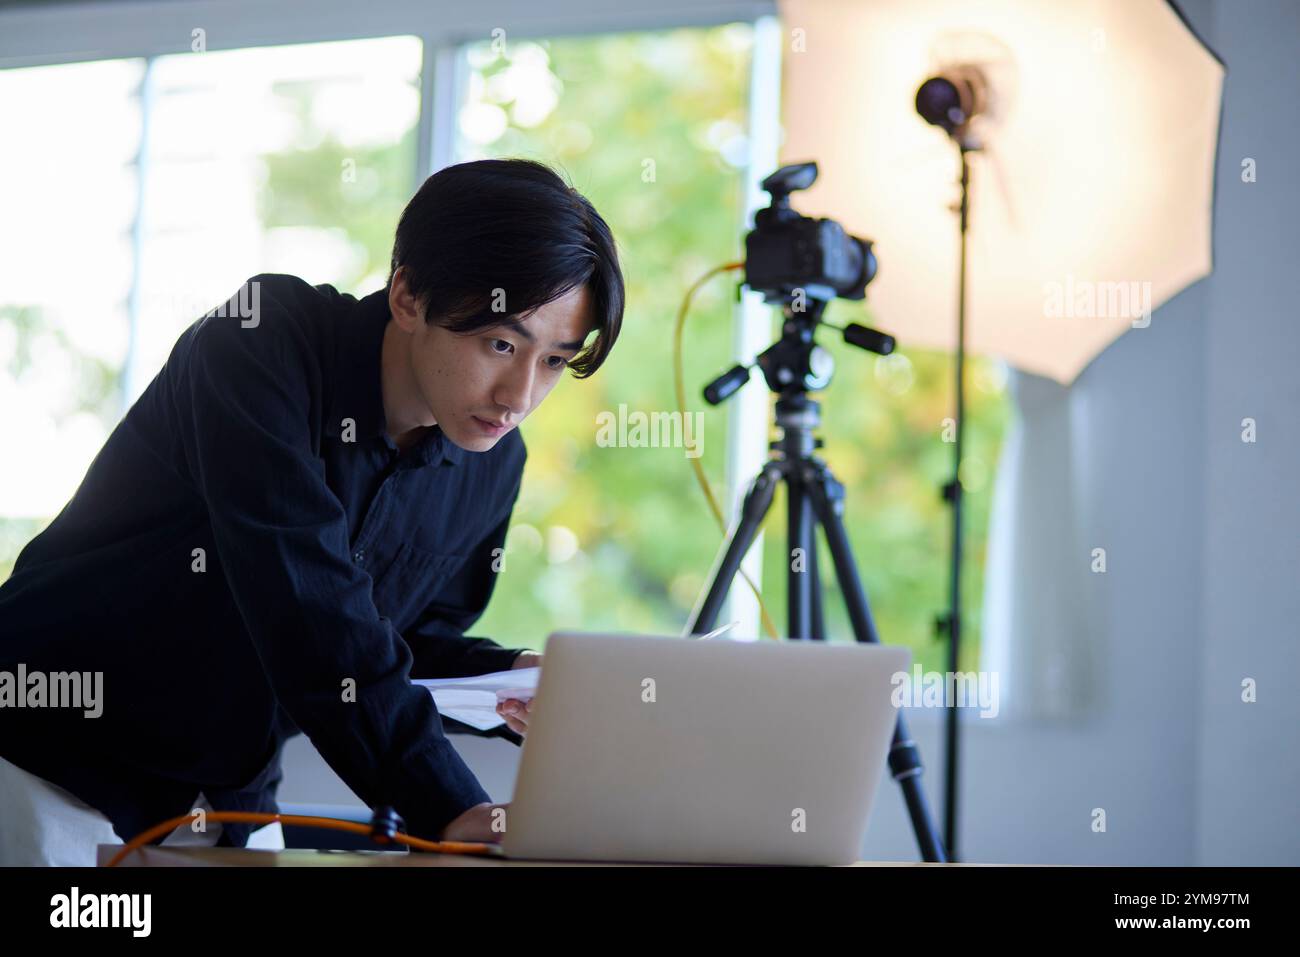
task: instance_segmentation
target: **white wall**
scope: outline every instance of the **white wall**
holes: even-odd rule
[[[1086,580],[1090,627],[1084,631],[1097,697],[1091,709],[1069,720],[982,719],[964,712],[962,745],[963,787],[958,852],[964,860],[1015,863],[1194,865],[1196,712],[1201,666],[1198,582],[1201,576],[1205,283],[1199,283],[1156,311],[1148,328],[1131,330],[1092,364],[1072,386],[1075,480],[1081,492],[1076,523],[1086,541],[1075,573]],[[865,847],[869,859],[915,859],[916,851],[896,785],[886,786]],[[938,811],[943,753],[938,711],[918,711],[908,718],[927,764],[927,790]],[[1087,558],[1092,546],[1107,549],[1107,574],[1092,574]],[[1106,811],[1106,833],[1092,831],[1093,808]]]
[[[1208,864],[1298,864],[1300,860],[1300,535],[1300,319],[1295,290],[1300,243],[1300,5],[1291,0],[1244,3],[1217,0],[1213,29],[1219,53],[1229,64],[1219,169],[1215,273],[1210,285],[1206,332],[1204,448],[1205,521],[1202,596],[1203,687],[1198,703],[1197,860]],[[1241,703],[1242,678],[1258,681],[1258,703]],[[1257,420],[1257,443],[1240,442],[1242,418]],[[1257,161],[1255,184],[1241,182],[1241,162],[1247,156]]]

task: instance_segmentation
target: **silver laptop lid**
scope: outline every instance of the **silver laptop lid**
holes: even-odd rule
[[[911,656],[908,648],[802,642],[699,640],[638,635],[557,633],[550,636],[502,845],[508,857],[655,862],[809,864],[850,863],[857,859],[895,725],[891,676],[908,668]]]

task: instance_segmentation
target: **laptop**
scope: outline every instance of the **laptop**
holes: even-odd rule
[[[912,656],[908,648],[814,642],[703,640],[655,636],[571,633],[550,634],[501,846],[502,857],[522,859],[671,863],[831,865],[857,861],[875,794],[882,778],[898,712],[891,702],[891,676],[907,670]]]

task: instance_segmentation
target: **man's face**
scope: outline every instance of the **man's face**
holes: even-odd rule
[[[534,311],[523,321],[460,335],[423,321],[414,309],[402,317],[394,310],[394,318],[410,335],[407,353],[413,390],[412,402],[423,405],[451,442],[468,451],[486,452],[537,407],[566,372],[566,364],[578,354],[591,327],[591,295],[585,284]]]

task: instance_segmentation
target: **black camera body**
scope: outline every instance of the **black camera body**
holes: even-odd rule
[[[830,219],[805,217],[789,206],[790,192],[810,187],[818,174],[816,163],[810,162],[783,167],[764,180],[760,187],[772,195],[771,205],[755,214],[755,227],[746,237],[745,283],[752,289],[761,292],[769,303],[790,303],[802,297],[824,302],[836,297],[852,300],[865,299],[865,287],[875,276],[877,265],[871,242],[849,235],[840,224]]]

